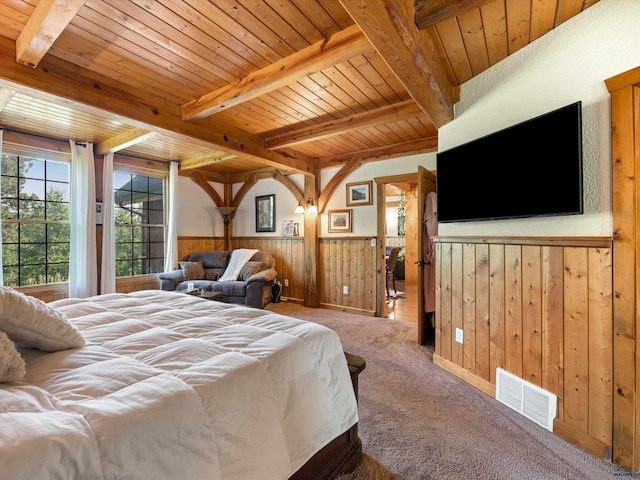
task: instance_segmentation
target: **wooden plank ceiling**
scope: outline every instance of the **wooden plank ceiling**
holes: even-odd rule
[[[0,0],[0,127],[52,137],[94,142],[98,153],[113,152],[161,161],[180,160],[183,174],[199,171],[209,180],[224,180],[253,171],[278,168],[284,174],[295,172],[314,173],[319,168],[347,163],[354,156],[371,161],[437,150],[437,129],[451,120],[458,86],[592,5],[596,0],[127,0]]]

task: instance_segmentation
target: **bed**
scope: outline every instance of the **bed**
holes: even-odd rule
[[[9,362],[14,362],[11,381],[0,383],[0,462],[3,478],[20,479],[243,479],[329,478],[343,470],[353,469],[361,452],[357,431],[357,401],[344,352],[336,333],[326,327],[262,310],[208,300],[180,293],[155,290],[55,301],[48,304],[0,286],[0,327],[16,345],[19,356],[7,357],[12,345],[0,342],[0,361],[5,354],[5,374]]]

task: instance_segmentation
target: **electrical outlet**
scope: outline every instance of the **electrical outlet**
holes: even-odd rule
[[[456,328],[455,337],[456,342],[462,344],[464,340],[463,341],[464,336],[463,334],[463,330],[459,328]]]
[[[289,281],[288,279],[284,279],[284,286],[287,287],[289,286]]]
[[[348,286],[344,285],[343,288],[343,293],[344,295],[348,295],[349,291],[348,290]]]

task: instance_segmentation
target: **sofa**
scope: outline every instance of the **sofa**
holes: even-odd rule
[[[275,260],[271,254],[263,251],[248,249],[238,249],[225,251],[207,251],[197,252],[179,262],[181,268],[159,274],[160,289],[172,291],[186,291],[190,282],[197,289],[222,293],[222,302],[240,304],[262,309],[271,301],[272,293],[272,287],[276,279]],[[234,274],[229,277],[231,268]]]

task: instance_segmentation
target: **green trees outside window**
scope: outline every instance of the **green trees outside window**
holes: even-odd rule
[[[69,215],[70,181],[69,164],[55,161],[8,154],[3,154],[1,161],[0,194],[0,216],[2,223],[2,266],[5,286],[26,286],[68,281],[70,232]],[[158,273],[164,271],[164,179],[119,172],[114,175],[115,197],[116,274],[119,277]]]
[[[2,249],[4,284],[14,286],[25,286],[68,281],[70,227],[69,222],[69,165],[66,163],[7,154],[3,154],[1,161],[0,194],[0,217],[2,221]]]
[[[165,222],[164,207],[164,188],[163,179],[120,172],[114,172],[115,206],[116,268],[116,277],[132,276],[164,272],[164,226]]]

